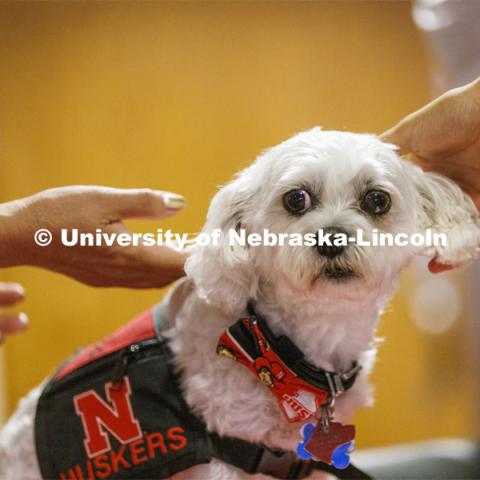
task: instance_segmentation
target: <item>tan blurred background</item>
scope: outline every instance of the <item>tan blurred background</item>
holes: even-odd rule
[[[327,129],[380,132],[430,98],[429,59],[411,17],[409,2],[344,2],[218,3],[0,3],[0,201],[21,197],[49,187],[72,184],[101,184],[119,187],[153,187],[185,194],[190,205],[179,217],[160,223],[134,222],[131,228],[153,231],[159,227],[194,233],[201,227],[210,198],[218,185],[255,158],[260,151],[299,131],[319,124]],[[421,263],[405,274],[402,288],[383,320],[379,334],[384,338],[373,380],[376,386],[376,405],[358,414],[359,447],[365,447],[440,436],[471,436],[476,398],[469,366],[468,286],[464,274],[456,273],[447,280],[432,284]],[[9,340],[4,348],[4,381],[2,399],[6,415],[10,413],[20,398],[75,349],[106,334],[160,299],[165,291],[96,290],[51,273],[24,267],[0,271],[0,278],[24,283],[29,295],[24,307],[32,320],[28,333]],[[450,323],[434,332],[445,310],[428,311],[430,327],[419,321],[428,298],[427,309],[443,296],[455,304]],[[427,297],[417,295],[421,288],[427,288]]]

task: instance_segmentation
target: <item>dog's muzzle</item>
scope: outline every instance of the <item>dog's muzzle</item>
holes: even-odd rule
[[[345,251],[347,247],[343,245],[337,245],[331,244],[336,240],[338,241],[342,237],[348,238],[348,233],[340,228],[334,227],[329,227],[322,230],[325,235],[329,235],[329,243],[323,242],[319,235],[317,237],[318,239],[317,250],[320,255],[329,259],[332,259],[340,255]]]

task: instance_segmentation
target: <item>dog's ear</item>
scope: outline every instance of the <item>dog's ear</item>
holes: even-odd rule
[[[197,243],[192,249],[191,254],[187,260],[185,268],[187,274],[194,282],[200,297],[229,314],[236,314],[240,315],[247,305],[249,298],[255,297],[256,285],[256,279],[253,273],[253,268],[248,247],[240,245],[236,242],[232,243],[229,231],[243,229],[248,230],[244,222],[255,193],[254,180],[248,173],[251,167],[238,175],[236,179],[219,190],[212,200],[208,213],[206,222],[202,231],[202,243]],[[203,242],[206,238],[210,239],[209,243]]]
[[[439,263],[456,266],[466,263],[478,257],[477,251],[480,244],[480,228],[479,213],[471,198],[461,190],[457,184],[442,175],[431,172],[425,172],[412,164],[405,162],[408,166],[408,172],[413,178],[420,207],[417,211],[419,228],[423,230],[431,229],[433,233],[445,233],[447,241],[445,245],[435,246],[433,253]]]

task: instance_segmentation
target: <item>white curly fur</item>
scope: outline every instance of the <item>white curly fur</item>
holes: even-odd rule
[[[313,247],[232,247],[223,242],[217,246],[195,246],[186,265],[188,279],[179,283],[169,296],[169,327],[164,334],[169,336],[177,367],[183,369],[182,384],[188,404],[205,420],[209,430],[293,451],[298,440],[299,425],[290,425],[284,419],[272,395],[243,366],[215,355],[216,342],[221,333],[244,312],[247,302],[252,299],[258,312],[266,318],[274,332],[287,334],[316,366],[331,370],[344,370],[356,359],[364,368],[352,388],[336,404],[336,419],[345,422],[358,407],[371,403],[371,392],[367,380],[375,355],[374,331],[383,309],[397,287],[400,270],[421,250],[411,247],[367,247],[351,246],[338,258],[327,260]],[[298,232],[303,234],[334,225],[348,230],[360,228],[368,233],[373,227],[386,232],[422,232],[428,228],[448,234],[449,245],[430,252],[446,263],[461,264],[474,258],[480,238],[478,213],[470,198],[448,179],[422,170],[399,157],[393,145],[384,144],[372,135],[322,131],[316,128],[297,135],[264,153],[254,163],[218,192],[211,204],[203,232],[210,233],[219,228],[224,231],[241,227],[250,232]],[[35,479],[40,477],[33,444],[32,422],[40,387],[24,399],[0,436],[0,477],[7,479]],[[248,477],[245,473],[216,460],[176,475],[180,479],[238,479]],[[307,185],[319,200],[307,214],[295,217],[287,213],[281,200],[286,191]],[[360,196],[373,184],[391,195],[392,204],[389,213],[377,218],[365,214],[359,207]],[[324,275],[328,262],[336,268],[350,268],[356,275],[344,281],[336,281]]]

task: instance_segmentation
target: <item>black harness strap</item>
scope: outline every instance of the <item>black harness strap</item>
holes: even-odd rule
[[[220,437],[215,434],[209,434],[213,444],[213,456],[224,462],[241,469],[250,474],[260,473],[270,475],[275,478],[282,479],[300,479],[306,477],[313,471],[314,467],[313,462],[309,462],[299,461],[293,452],[271,449],[236,438]]]
[[[370,476],[351,464],[346,469],[339,469],[321,462],[309,461],[300,461],[293,452],[277,449],[270,449],[264,446],[254,444],[237,438],[223,437],[210,433],[209,435],[212,442],[212,455],[217,459],[241,469],[250,474],[259,473],[269,475],[278,479],[302,479],[308,476],[315,470],[323,471],[331,474],[340,480],[374,480]]]

